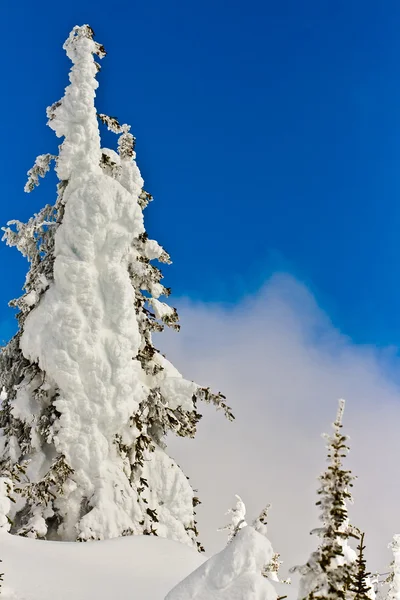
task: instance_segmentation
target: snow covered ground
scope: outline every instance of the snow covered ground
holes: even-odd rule
[[[269,582],[254,577],[254,562],[258,557],[234,552],[234,560],[230,560],[235,544],[228,546],[228,552],[219,554],[207,561],[207,557],[188,546],[163,538],[148,536],[134,536],[84,543],[43,541],[0,533],[0,571],[5,573],[0,595],[3,600],[163,600],[178,583],[184,580],[168,598],[228,598],[243,598],[243,584],[252,582],[249,588],[254,594],[248,597],[273,600],[276,596],[287,596],[289,600],[295,600],[297,592],[294,586],[273,582],[273,589]]]
[[[190,547],[170,540],[147,536],[135,536],[85,543],[43,541],[4,534],[0,535],[0,572],[4,572],[4,581],[1,590],[1,598],[5,600],[142,600],[163,600],[167,594],[175,585],[203,563],[206,557]]]

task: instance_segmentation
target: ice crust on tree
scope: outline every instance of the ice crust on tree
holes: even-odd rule
[[[152,346],[151,331],[161,331],[164,324],[177,328],[177,311],[158,299],[169,292],[160,282],[162,274],[150,261],[170,262],[168,255],[157,242],[146,237],[142,210],[151,198],[143,189],[143,180],[135,161],[134,140],[127,125],[120,126],[116,120],[96,113],[95,98],[97,65],[93,56],[104,57],[104,48],[94,41],[90,26],[75,27],[63,47],[73,64],[64,97],[48,109],[49,125],[62,140],[58,158],[43,154],[28,173],[28,192],[36,186],[54,157],[59,182],[56,206],[46,207],[26,224],[13,221],[5,232],[6,243],[17,246],[32,264],[25,283],[25,294],[13,304],[19,308],[20,331],[1,354],[1,383],[7,392],[0,415],[0,476],[0,525],[9,509],[8,529],[23,535],[53,539],[76,540],[102,539],[133,534],[154,534],[196,545],[194,510],[196,499],[186,476],[165,450],[164,438],[168,431],[193,438],[200,415],[195,411],[198,399],[213,403],[232,418],[222,396],[183,378],[177,369]],[[98,115],[119,137],[119,153],[101,148]],[[16,501],[9,511],[11,497]],[[3,483],[11,480],[11,488]]]
[[[239,530],[229,544],[219,553],[212,557],[180,583],[167,595],[165,600],[277,600],[277,593],[269,580],[262,575],[262,571],[265,565],[271,562],[273,552],[269,540],[263,535],[250,526],[245,526]]]

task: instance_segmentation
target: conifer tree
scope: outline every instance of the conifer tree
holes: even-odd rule
[[[336,420],[333,425],[334,432],[332,436],[324,435],[327,440],[328,458],[328,469],[319,477],[320,485],[318,491],[319,499],[317,503],[321,510],[320,520],[323,526],[310,532],[319,536],[320,542],[318,549],[312,553],[307,563],[302,566],[294,567],[291,572],[298,571],[301,575],[299,590],[299,600],[316,600],[328,598],[334,600],[344,600],[351,597],[350,582],[355,573],[356,555],[353,549],[347,544],[350,537],[358,537],[358,532],[349,522],[347,508],[347,504],[352,501],[350,489],[355,479],[349,470],[344,469],[342,463],[349,450],[346,437],[342,432],[342,422],[344,407],[344,400],[339,400],[339,407]]]
[[[393,561],[391,562],[389,575],[385,582],[389,584],[386,600],[400,600],[400,534],[393,535],[393,539],[389,546],[391,548],[393,555]]]
[[[274,552],[271,559],[269,563],[265,565],[262,571],[262,575],[273,581],[283,583],[289,584],[291,583],[290,579],[281,580],[279,574],[280,567],[283,563],[278,552]],[[252,527],[258,532],[267,537],[268,526],[268,522],[267,522],[269,510],[271,508],[271,504],[267,504],[258,517],[254,521]]]
[[[364,553],[365,549],[364,540],[365,536],[364,532],[360,533],[359,543],[357,547],[357,557],[355,563],[355,570],[351,573],[349,586],[349,590],[353,595],[353,600],[373,600],[375,596],[374,590],[370,580],[371,573],[367,571],[366,561]]]
[[[94,41],[92,28],[87,25],[74,28],[63,47],[73,63],[64,97],[47,109],[49,127],[62,139],[58,155],[46,154],[39,156],[29,173],[26,191],[31,192],[54,163],[59,182],[55,204],[46,206],[26,223],[11,221],[3,237],[30,261],[22,296],[10,304],[18,309],[19,331],[0,353],[0,385],[2,406],[0,416],[0,526],[16,534],[47,539],[84,541],[136,534],[158,535],[195,545],[197,532],[193,508],[198,502],[186,476],[166,451],[165,436],[169,431],[184,437],[194,437],[200,416],[196,407],[200,400],[213,404],[230,419],[234,418],[223,396],[184,379],[171,363],[153,346],[152,333],[162,331],[165,325],[179,329],[177,311],[159,298],[171,292],[161,283],[162,273],[153,261],[167,264],[171,261],[166,251],[146,234],[142,212],[152,197],[143,188],[143,181],[135,161],[135,140],[128,125],[120,125],[117,119],[95,112],[96,74],[100,68],[95,59],[105,57],[104,47]],[[100,146],[99,120],[118,136],[117,152]]]

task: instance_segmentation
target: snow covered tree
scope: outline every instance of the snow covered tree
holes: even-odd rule
[[[241,529],[248,526],[246,519],[246,507],[243,501],[239,495],[235,495],[238,500],[235,507],[227,511],[226,515],[232,515],[231,522],[217,531],[228,531],[228,544],[231,543]],[[290,583],[290,579],[284,581],[279,578],[279,570],[282,563],[279,553],[273,553],[270,560],[262,566],[261,574],[265,577],[273,581],[283,583]],[[252,528],[265,537],[267,537],[267,516],[271,505],[267,504],[258,517],[253,521]]]
[[[247,526],[246,519],[245,521],[246,509],[245,504],[239,495],[235,495],[237,502],[235,507],[228,510],[226,515],[232,515],[231,522],[226,525],[217,531],[228,531],[228,543],[231,542],[241,528]]]
[[[262,572],[263,575],[271,580],[276,582],[290,584],[290,579],[282,580],[280,579],[279,572],[280,568],[283,563],[280,559],[280,553],[274,552],[270,561],[268,564],[264,565]],[[254,520],[253,524],[253,528],[258,532],[267,537],[267,520],[270,507],[271,509],[271,504],[267,504],[258,517]]]
[[[360,533],[359,543],[357,547],[357,557],[355,563],[355,571],[351,573],[349,586],[349,590],[352,594],[353,600],[374,600],[375,594],[371,580],[371,573],[367,571],[366,561],[364,553],[365,547],[364,543],[365,533]]]
[[[332,436],[324,435],[328,443],[328,468],[319,478],[321,485],[318,491],[319,499],[317,503],[321,510],[322,527],[315,529],[311,533],[319,536],[320,542],[318,549],[312,553],[308,561],[305,565],[292,568],[292,572],[298,571],[301,575],[299,590],[299,600],[318,600],[324,598],[335,600],[344,600],[353,596],[349,588],[351,579],[356,571],[356,553],[348,544],[349,537],[358,537],[358,532],[349,522],[347,508],[347,503],[353,501],[350,490],[354,478],[349,470],[344,469],[342,463],[349,450],[347,443],[347,437],[342,432],[342,421],[345,401],[340,399],[336,421],[333,423],[334,432]]]
[[[400,600],[400,534],[393,535],[393,539],[389,546],[393,553],[393,560],[390,566],[390,572],[385,582],[389,584],[389,586],[386,598],[388,600]]]
[[[17,247],[30,263],[22,297],[10,303],[18,309],[19,331],[0,354],[0,382],[2,406],[0,414],[0,525],[16,534],[47,539],[84,541],[136,534],[154,534],[195,545],[197,532],[193,509],[198,501],[184,473],[165,450],[166,433],[193,438],[201,415],[196,411],[199,400],[212,403],[230,419],[234,418],[222,395],[184,379],[172,364],[153,346],[152,333],[161,331],[165,325],[178,329],[178,312],[159,299],[171,291],[161,283],[162,273],[151,261],[171,262],[166,251],[146,234],[142,211],[152,198],[145,190],[135,159],[135,140],[128,125],[120,125],[115,118],[95,112],[96,75],[100,67],[94,57],[103,58],[106,50],[93,39],[93,30],[87,25],[74,28],[63,47],[73,64],[64,97],[47,109],[48,124],[62,140],[58,155],[41,154],[28,174],[27,192],[34,190],[54,162],[59,181],[57,199],[25,223],[11,221],[3,234],[8,245]],[[118,152],[100,146],[99,120],[118,135]]]

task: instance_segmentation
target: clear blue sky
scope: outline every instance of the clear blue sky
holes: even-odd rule
[[[131,123],[137,139],[138,162],[155,202],[147,211],[147,230],[171,252],[174,263],[164,273],[176,296],[235,303],[245,294],[255,292],[271,273],[284,269],[307,283],[336,326],[358,342],[400,345],[400,3],[396,0],[303,0],[204,0],[200,2],[185,0],[70,1],[62,2],[2,2],[2,51],[0,221],[4,225],[11,218],[26,219],[44,203],[53,201],[53,178],[28,196],[23,191],[25,176],[37,154],[55,151],[58,141],[46,124],[45,107],[62,97],[70,64],[61,46],[73,24],[90,23],[109,54],[102,62],[97,109]],[[26,266],[16,250],[1,246],[0,330],[2,339],[12,332],[13,318],[6,301],[20,294]]]

